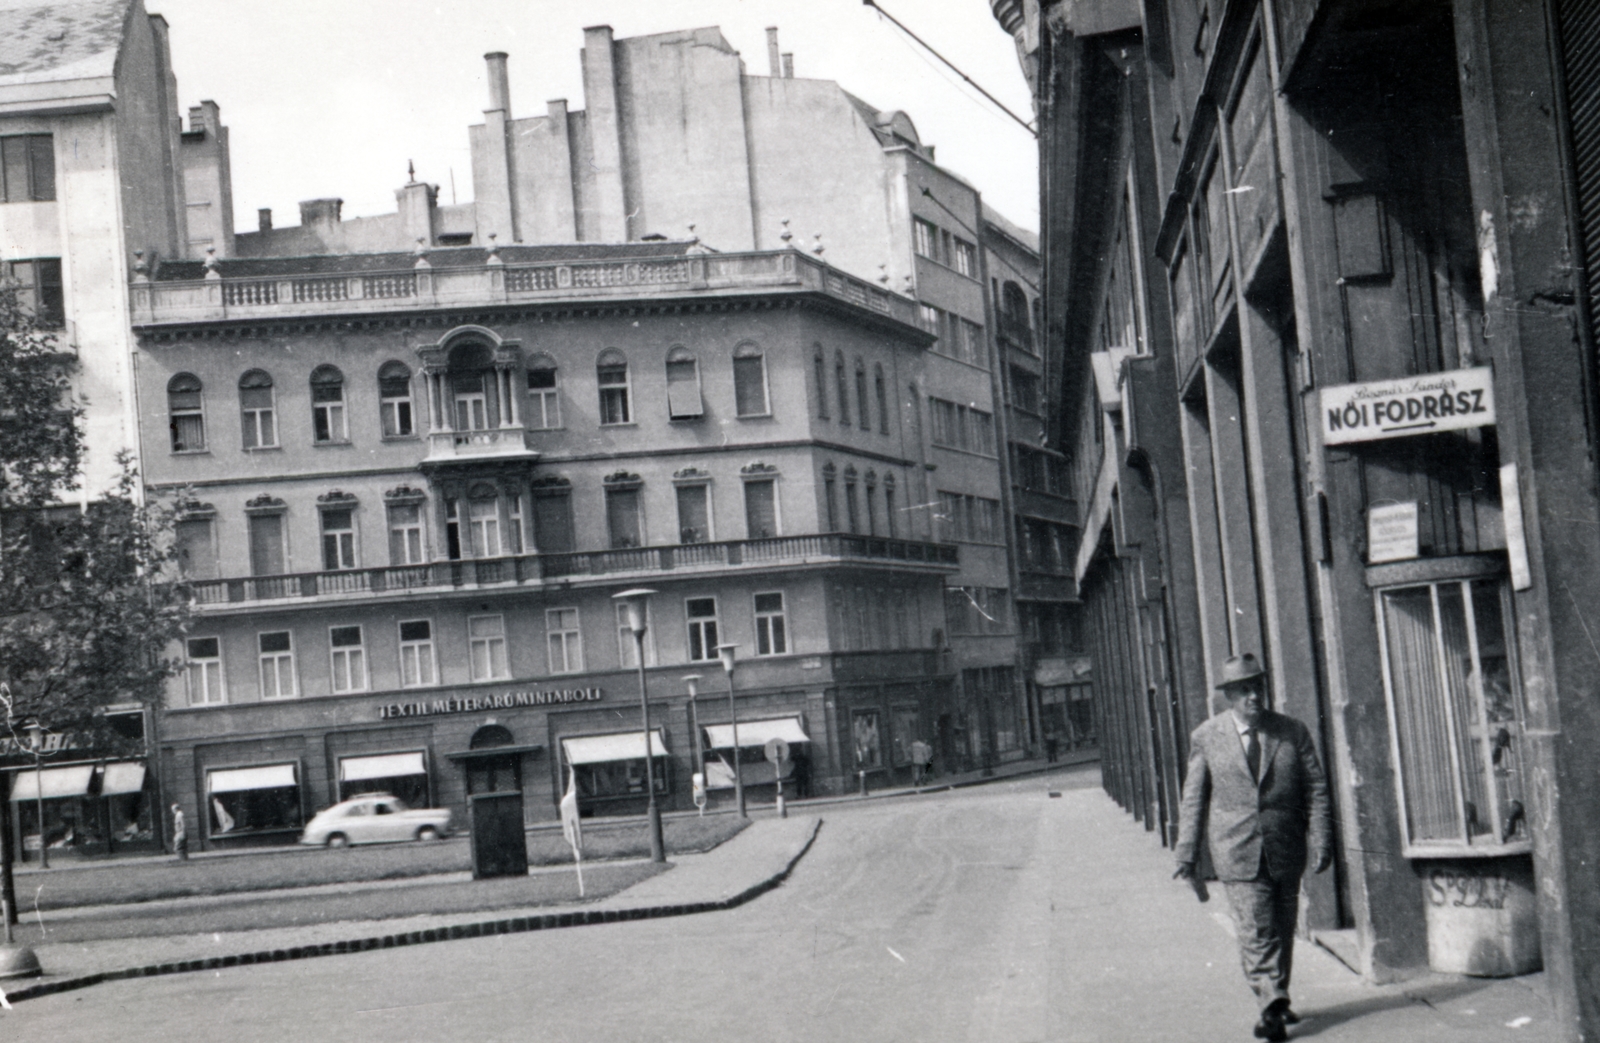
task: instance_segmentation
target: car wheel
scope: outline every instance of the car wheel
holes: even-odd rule
[[[326,846],[330,848],[341,848],[346,847],[349,843],[348,837],[341,833],[334,833],[329,835],[326,841]]]
[[[416,840],[423,842],[431,842],[440,839],[440,834],[433,826],[424,826],[417,831]]]

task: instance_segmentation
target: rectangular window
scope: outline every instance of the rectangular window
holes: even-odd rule
[[[402,621],[399,625],[399,641],[402,687],[430,686],[436,683],[437,676],[434,647],[430,620]]]
[[[707,542],[710,538],[710,522],[708,506],[708,486],[701,484],[679,485],[676,490],[677,507],[680,532],[680,544],[692,544]]]
[[[190,705],[208,705],[225,702],[225,696],[219,638],[213,637],[191,638],[186,641],[186,667],[189,701]]]
[[[783,598],[781,592],[755,594],[754,600],[756,631],[756,651],[759,656],[787,654],[787,632]]]
[[[482,681],[507,678],[509,674],[503,615],[485,615],[468,617],[469,652],[471,680]]]
[[[973,244],[955,236],[953,240],[953,249],[951,261],[951,265],[955,270],[964,275],[975,278],[977,274],[977,267],[976,250]]]
[[[854,482],[846,481],[845,486],[845,501],[848,530],[851,534],[857,534],[861,531],[859,514],[858,493],[857,486]]]
[[[1408,858],[1528,845],[1524,728],[1512,651],[1515,642],[1500,580],[1453,581],[1381,591],[1378,595],[1382,662],[1404,813],[1403,826]]]
[[[546,627],[549,657],[549,673],[554,674],[580,673],[583,669],[583,661],[579,609],[573,608],[557,608],[546,610]]]
[[[249,515],[248,523],[250,546],[251,574],[255,576],[281,575],[286,571],[283,535],[283,516],[279,514]]]
[[[528,369],[527,376],[529,399],[529,425],[536,429],[552,429],[561,427],[557,375],[557,370],[550,365]]]
[[[405,377],[380,377],[380,411],[383,437],[404,437],[414,435],[413,406],[411,396],[411,381]]]
[[[948,231],[941,229],[940,234],[939,247],[940,247],[938,259],[940,262],[948,266],[952,263],[952,248],[953,238],[952,234]]]
[[[210,519],[177,520],[174,530],[178,566],[181,574],[188,579],[198,580],[215,579],[219,577],[218,557],[215,541],[213,523]]]
[[[826,532],[839,532],[837,502],[836,481],[830,477],[824,477],[824,499]]]
[[[962,347],[962,356],[965,360],[984,367],[988,367],[988,354],[984,326],[960,318],[959,322]]]
[[[534,517],[536,545],[540,553],[547,554],[571,553],[575,547],[570,508],[570,493],[562,492],[557,494],[539,493],[534,498]]]
[[[323,567],[324,571],[332,571],[352,569],[356,567],[354,548],[353,509],[325,510],[321,512]]]
[[[1017,367],[1010,367],[1010,388],[1012,405],[1021,410],[1035,414],[1040,413],[1040,382],[1038,377]]]
[[[897,514],[896,489],[890,484],[884,491],[884,501],[886,533],[889,538],[896,538],[898,529]]]
[[[484,373],[457,374],[452,380],[452,385],[455,406],[457,431],[471,431],[486,430],[489,425],[487,399],[484,389]]]
[[[507,525],[507,541],[508,553],[518,555],[524,553],[524,519],[521,494],[506,495]]]
[[[693,358],[671,359],[666,363],[667,393],[670,419],[698,419],[704,414],[697,360]]]
[[[0,202],[52,201],[56,198],[53,138],[49,133],[0,137]]]
[[[597,370],[600,399],[600,424],[628,424],[631,418],[627,366],[623,365],[600,365]]]
[[[618,637],[619,661],[623,669],[635,669],[637,665],[637,643],[630,625],[626,606],[620,602],[615,604]],[[645,607],[645,621],[646,627],[644,644],[645,666],[654,666],[656,662],[654,643],[654,630],[652,625],[650,608],[648,603]]]
[[[932,305],[918,303],[918,324],[924,331],[937,337],[940,331],[941,323],[941,311]],[[940,350],[939,346],[935,345],[934,350]]]
[[[750,353],[738,355],[733,360],[737,415],[741,417],[764,416],[770,414],[764,355]]]
[[[984,411],[930,397],[930,411],[932,419],[932,442],[936,445],[991,456],[996,452],[992,415]]]
[[[879,768],[883,766],[883,754],[879,723],[880,717],[878,711],[855,711],[852,716],[852,735],[854,751],[854,763],[857,770]]]
[[[686,600],[686,614],[688,621],[688,642],[689,660],[694,661],[716,660],[719,641],[716,598],[710,597]]]
[[[642,545],[642,534],[640,492],[639,488],[613,488],[606,490],[606,502],[608,531],[611,549],[635,548]]]
[[[343,383],[312,383],[312,393],[314,428],[314,440],[320,443],[347,441]]]
[[[502,552],[499,515],[499,501],[495,499],[479,499],[468,501],[471,549],[474,557],[485,558],[499,557]]]
[[[171,446],[173,452],[202,452],[206,449],[203,404],[203,389],[201,383],[190,374],[182,374],[170,381],[168,388],[168,400]]]
[[[367,683],[362,627],[356,625],[330,628],[331,665],[332,669],[332,688],[334,692],[364,691]]]
[[[39,327],[48,329],[61,328],[64,324],[64,291],[61,261],[57,258],[42,258],[38,259],[11,261],[5,267],[5,273],[17,282],[16,293],[17,306],[24,312],[32,316]]]
[[[421,504],[395,504],[388,507],[390,565],[415,565],[424,563]]]
[[[920,218],[914,218],[913,228],[914,234],[914,250],[918,255],[931,259],[937,259],[939,230],[935,225]]]
[[[240,387],[243,435],[243,445],[245,449],[277,447],[273,394],[273,386]]]
[[[460,560],[462,556],[462,546],[460,513],[458,500],[454,498],[447,498],[445,502],[446,512],[446,548],[448,560]]]
[[[258,634],[259,666],[262,699],[292,698],[297,694],[291,633],[287,631],[262,633]]]
[[[744,484],[744,492],[748,539],[764,539],[778,536],[778,522],[774,479],[747,480]]]

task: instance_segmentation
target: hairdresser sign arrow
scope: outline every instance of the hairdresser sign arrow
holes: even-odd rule
[[[1488,426],[1496,423],[1492,374],[1489,366],[1445,371],[1393,380],[1321,388],[1319,414],[1324,446]]]

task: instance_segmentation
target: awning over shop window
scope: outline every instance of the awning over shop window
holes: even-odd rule
[[[423,752],[403,753],[342,758],[339,763],[340,780],[345,782],[426,774]]]
[[[573,765],[643,759],[645,755],[644,732],[627,732],[561,739],[568,763]],[[662,730],[656,729],[650,733],[650,751],[652,756],[663,757],[668,755]]]
[[[298,785],[296,778],[296,767],[293,763],[209,771],[208,776],[208,793],[220,793],[290,787]]]
[[[740,747],[763,747],[772,737],[780,738],[789,743],[804,743],[810,741],[802,726],[798,715],[778,718],[751,720],[740,720],[738,724],[738,738]],[[711,749],[733,748],[733,725],[723,725],[709,725],[705,728]]]
[[[19,771],[14,775],[11,796],[11,801],[35,800],[42,796],[46,799],[87,795],[94,768],[93,764],[45,769],[41,772],[29,770]]]
[[[101,795],[106,796],[138,793],[143,790],[146,768],[144,762],[115,762],[106,764],[102,780]]]

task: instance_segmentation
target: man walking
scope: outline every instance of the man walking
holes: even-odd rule
[[[171,806],[173,843],[174,851],[179,860],[188,860],[188,845],[186,825],[186,817],[179,803],[174,802]]]
[[[1299,1021],[1290,1006],[1289,990],[1300,881],[1307,864],[1309,847],[1315,858],[1315,872],[1323,872],[1331,862],[1331,819],[1328,789],[1310,732],[1302,722],[1265,708],[1265,675],[1255,656],[1246,654],[1227,659],[1219,689],[1227,696],[1230,712],[1214,716],[1193,731],[1181,806],[1177,877],[1194,880],[1199,838],[1205,832],[1217,878],[1224,884],[1235,919],[1242,967],[1262,1011],[1253,1035],[1273,1043],[1288,1039],[1286,1025]]]

